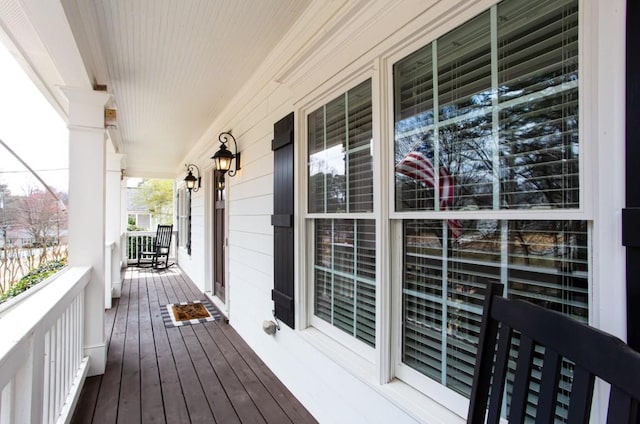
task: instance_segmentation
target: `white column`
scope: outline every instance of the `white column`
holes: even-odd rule
[[[111,272],[106,274],[111,275],[111,281],[105,281],[107,290],[105,292],[105,308],[111,308],[111,297],[120,297],[121,289],[120,267],[121,257],[121,251],[126,247],[121,245],[121,187],[122,175],[121,166],[123,155],[112,152],[107,152],[106,179],[106,212],[105,241],[107,246],[114,244],[115,246],[112,250],[111,255],[106,255],[111,258],[111,262],[105,265],[111,267]]]
[[[69,203],[68,214],[69,262],[70,266],[92,266],[91,279],[85,290],[84,321],[84,355],[89,357],[89,376],[103,374],[106,366],[106,343],[104,322],[105,196],[106,189],[105,180],[105,149],[104,106],[111,96],[107,93],[69,87],[61,88],[69,102]]]
[[[120,230],[121,234],[124,234],[121,241],[121,267],[128,267],[128,251],[127,253],[128,245],[128,233],[127,235],[128,227],[128,203],[127,180],[126,175],[121,182],[120,195],[120,202],[121,206],[120,217]],[[123,167],[127,166],[126,165],[126,156],[123,161]]]

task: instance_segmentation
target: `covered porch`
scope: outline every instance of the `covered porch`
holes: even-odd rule
[[[179,267],[172,266],[166,272],[130,267],[123,274],[122,295],[107,312],[105,326],[109,341],[106,370],[103,375],[87,378],[72,423],[154,422],[179,423],[310,423],[317,422],[265,365],[224,319],[179,327],[166,325],[162,315],[164,305],[206,299]]]
[[[69,127],[69,270],[19,303],[0,308],[0,423],[61,422],[74,416],[74,422],[237,422],[460,423],[466,420],[479,331],[481,299],[488,282],[500,282],[513,294],[549,305],[640,347],[637,271],[627,274],[626,254],[639,252],[639,232],[623,241],[624,210],[639,203],[625,197],[625,185],[638,187],[634,162],[626,176],[623,161],[639,156],[625,146],[625,124],[637,121],[638,104],[624,105],[639,67],[627,70],[639,35],[624,24],[638,19],[640,11],[631,0],[452,0],[274,0],[164,1],[154,0],[7,0],[0,3],[0,36]],[[129,268],[122,282],[119,270],[129,260],[123,192],[127,177],[172,179],[175,199],[173,260],[177,265],[164,272]],[[203,298],[203,292],[230,320],[177,328],[166,327],[161,316],[163,304]],[[212,159],[226,146],[223,135],[232,133],[234,164],[226,176]],[[595,396],[594,421],[603,421],[608,405],[600,390]],[[416,156],[425,176],[401,172],[402,162]],[[274,337],[265,335],[263,324],[275,315],[284,323]],[[640,228],[637,210],[627,215],[629,227]]]

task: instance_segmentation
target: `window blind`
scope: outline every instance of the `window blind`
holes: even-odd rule
[[[579,208],[578,60],[578,2],[573,0],[530,2],[523,0],[506,0],[491,9],[394,64],[395,164],[399,165],[426,140],[432,154],[428,165],[438,171],[432,184],[396,168],[396,211],[406,210],[549,208]],[[451,175],[454,192],[451,200],[444,208],[438,182],[444,173]]]
[[[529,221],[463,220],[462,225],[465,232],[465,239],[454,242],[448,234],[446,221],[432,220],[405,220],[403,224],[404,264],[402,299],[403,303],[403,363],[468,397],[472,382],[486,283],[502,281],[510,298],[521,298],[564,313],[582,321],[588,321],[588,274],[587,227],[585,221]],[[563,373],[570,385],[571,364],[565,363]],[[534,385],[539,383],[539,375],[534,375]],[[517,358],[517,342],[512,354]],[[528,401],[535,403],[535,396]]]
[[[499,96],[502,106],[499,118],[500,123],[501,189],[505,205],[520,208],[532,204],[545,207],[564,208],[578,207],[579,174],[578,151],[578,8],[575,2],[544,2],[537,10],[536,19],[528,21],[528,11],[524,2],[505,2],[498,5],[498,64]]]
[[[367,80],[308,115],[309,213],[373,212],[372,133],[371,81]]]
[[[314,314],[334,326],[371,346],[375,346],[375,220],[356,220],[316,219],[314,235],[315,241],[314,268]]]

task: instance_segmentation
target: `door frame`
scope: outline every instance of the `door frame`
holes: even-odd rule
[[[205,170],[205,228],[206,232],[205,243],[205,294],[209,299],[228,319],[230,315],[230,299],[231,295],[230,291],[228,273],[229,260],[228,249],[225,249],[224,265],[225,269],[224,277],[225,279],[225,301],[214,295],[214,280],[215,276],[214,265],[214,232],[215,194],[214,175],[215,169],[213,166]],[[228,224],[229,220],[228,209],[229,187],[226,187],[225,207],[224,219],[225,223],[224,236],[227,241],[228,237],[229,228]]]

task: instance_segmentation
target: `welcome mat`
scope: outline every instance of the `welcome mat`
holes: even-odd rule
[[[219,314],[215,308],[207,301],[196,300],[192,302],[184,302],[166,305],[161,310],[161,314],[166,327],[190,325],[212,321],[220,318]]]

